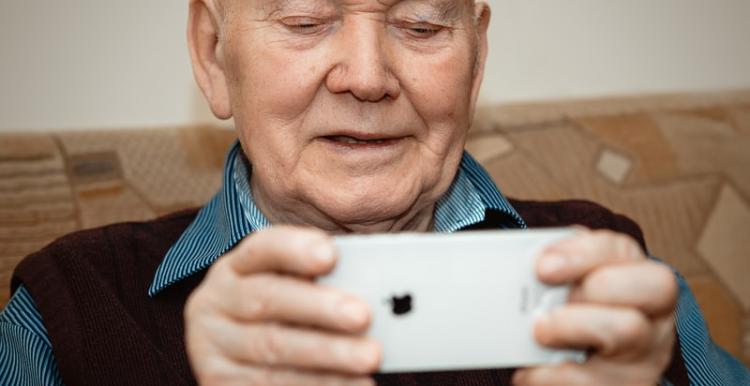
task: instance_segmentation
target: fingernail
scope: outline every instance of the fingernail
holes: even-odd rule
[[[542,313],[535,317],[534,321],[535,327],[540,328],[548,327],[547,326],[550,322],[550,317],[549,313]]]
[[[540,262],[539,268],[540,274],[545,275],[553,274],[563,270],[567,262],[567,257],[560,255],[547,255],[549,256],[544,256]]]
[[[539,315],[535,318],[533,328],[534,332],[534,336],[538,343],[544,345],[548,343],[547,339],[548,335],[548,330],[550,326],[551,320],[551,316],[547,313]]]
[[[359,348],[355,354],[357,359],[362,366],[365,371],[370,372],[377,370],[379,366],[380,358],[379,349],[376,345],[372,344],[368,344]]]
[[[341,314],[351,322],[357,325],[364,323],[367,315],[366,309],[358,302],[347,300],[340,305],[340,309]]]
[[[333,247],[330,242],[326,241],[315,241],[311,247],[310,253],[311,257],[323,263],[328,263],[332,261],[334,255],[334,251]]]

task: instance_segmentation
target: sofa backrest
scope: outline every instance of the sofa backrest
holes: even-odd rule
[[[750,338],[750,327],[743,327],[743,315],[750,310],[750,239],[746,230],[750,229],[750,91],[724,93],[657,96],[489,107],[479,109],[466,148],[485,165],[506,195],[527,199],[551,200],[567,198],[591,199],[635,219],[643,227],[651,253],[667,261],[687,276],[706,312],[713,334],[730,352],[740,355],[743,332]],[[8,282],[14,266],[23,257],[68,232],[117,222],[149,219],[181,208],[201,206],[218,189],[224,154],[236,137],[233,131],[208,127],[58,132],[31,134],[0,133],[0,307],[8,300]]]

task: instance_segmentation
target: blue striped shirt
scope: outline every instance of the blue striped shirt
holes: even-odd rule
[[[167,253],[157,270],[148,292],[151,296],[179,281],[207,268],[219,257],[252,231],[268,227],[270,223],[255,204],[239,145],[235,144],[228,154],[221,189],[208,204],[201,209],[193,222]],[[49,338],[41,316],[27,290],[22,285],[17,290],[0,316],[0,385],[62,385]],[[691,383],[698,385],[750,385],[750,374],[746,368],[712,342],[696,302],[682,277],[678,276],[680,294],[675,315],[682,350]],[[452,186],[436,204],[434,230],[438,232],[452,232],[484,220],[485,210],[492,209],[505,213],[508,218],[507,228],[526,228],[526,224],[501,193],[484,169],[469,154],[465,154]]]

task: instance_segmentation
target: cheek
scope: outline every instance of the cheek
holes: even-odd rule
[[[240,134],[245,149],[254,164],[259,166],[264,163],[272,163],[287,169],[297,162],[300,153],[307,139],[303,130],[303,120],[317,93],[324,75],[321,67],[310,63],[322,63],[316,52],[299,53],[281,49],[261,40],[245,39],[240,38],[232,42],[227,51],[227,60],[226,67],[229,74],[229,84],[236,127]]]
[[[275,120],[290,121],[300,116],[310,104],[320,86],[323,75],[317,66],[309,63],[319,63],[320,59],[314,57],[315,53],[288,52],[282,49],[274,49],[258,42],[248,41],[233,50],[228,69],[235,77],[234,82],[229,85],[232,90],[233,105],[237,106],[237,113],[246,115],[251,119],[256,116],[260,120]]]
[[[440,146],[444,152],[450,150],[445,148],[454,144],[458,147],[459,139],[463,136],[469,127],[471,116],[470,102],[472,83],[472,64],[468,54],[461,50],[425,58],[421,57],[406,60],[407,65],[403,67],[402,85],[409,96],[410,101],[417,112],[428,125],[428,142],[432,143],[432,147]]]

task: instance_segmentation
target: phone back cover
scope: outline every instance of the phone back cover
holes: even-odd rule
[[[558,362],[564,360],[581,360],[583,354],[577,351],[549,350],[537,344],[532,336],[533,320],[539,314],[564,303],[568,292],[567,287],[550,287],[539,283],[534,274],[534,261],[543,248],[553,242],[573,235],[572,229],[550,229],[552,230],[469,232],[450,235],[432,234],[410,234],[336,237],[335,241],[340,259],[333,273],[317,280],[321,284],[341,289],[364,298],[372,308],[373,318],[369,333],[383,345],[382,373],[516,367]]]

